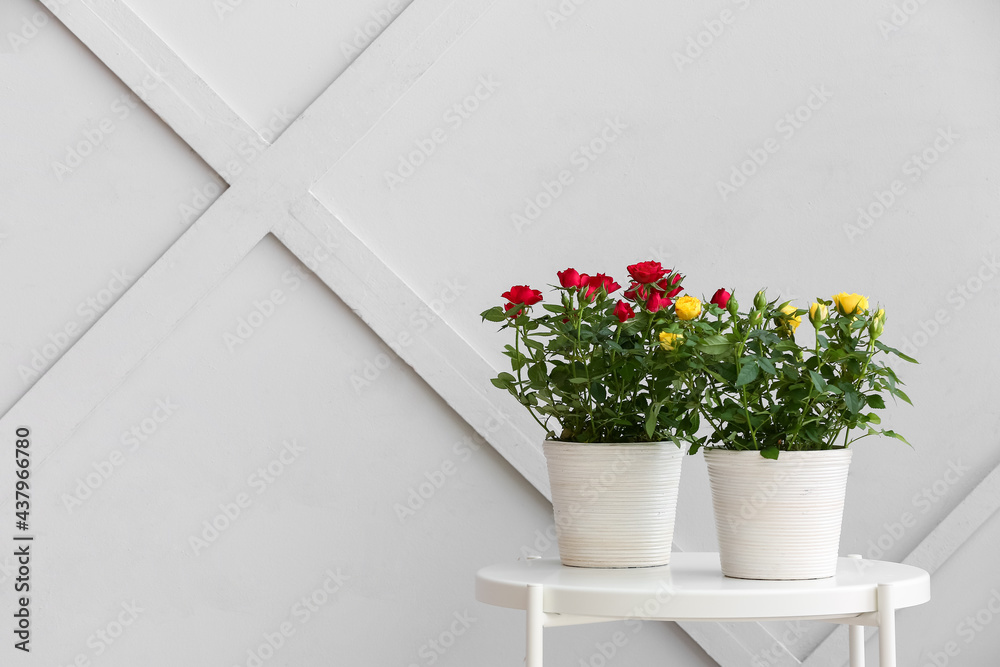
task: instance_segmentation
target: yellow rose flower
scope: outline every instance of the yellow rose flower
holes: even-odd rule
[[[667,351],[673,351],[683,340],[683,334],[678,334],[666,332],[661,332],[659,335],[660,344],[663,349]]]
[[[702,310],[702,305],[700,300],[692,296],[687,295],[679,298],[675,304],[675,312],[679,319],[687,321],[692,320],[699,316]]]
[[[809,312],[809,316],[810,320],[817,329],[828,319],[829,313],[828,307],[826,305],[815,302],[810,305]]]
[[[792,335],[801,323],[801,316],[795,314],[797,309],[794,305],[788,304],[779,309],[785,316],[775,321],[786,334]]]
[[[849,294],[841,292],[833,296],[832,299],[838,311],[843,315],[852,315],[857,314],[868,309],[868,302],[867,298],[861,295],[854,293]]]

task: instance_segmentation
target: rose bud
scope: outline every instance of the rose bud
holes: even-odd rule
[[[723,288],[719,288],[714,294],[710,301],[712,303],[725,310],[731,297],[731,293]]]
[[[764,288],[755,295],[754,300],[754,308],[757,310],[763,310],[767,305],[767,300]]]
[[[828,318],[829,314],[828,308],[826,305],[816,302],[815,302],[810,305],[809,312],[809,318],[815,329],[819,329]]]
[[[628,320],[635,317],[635,313],[631,305],[622,300],[619,300],[614,309],[614,315],[623,323]]]
[[[563,288],[581,287],[584,283],[581,274],[571,267],[561,272],[557,272],[560,284]]]
[[[684,288],[680,285],[677,284],[684,278],[678,273],[669,278],[664,278],[656,284],[665,292],[668,297],[673,297],[680,293]]]

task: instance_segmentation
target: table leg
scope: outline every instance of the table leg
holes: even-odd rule
[[[849,638],[850,660],[849,667],[865,667],[865,627],[860,625],[848,625]]]
[[[892,586],[887,584],[878,584],[877,599],[879,630],[879,667],[896,667],[895,612]]]
[[[527,584],[527,591],[528,600],[527,609],[527,633],[526,656],[526,667],[543,667],[543,638],[544,622],[543,599],[543,587],[539,584]]]

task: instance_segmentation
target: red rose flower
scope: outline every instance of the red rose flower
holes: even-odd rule
[[[564,271],[556,273],[563,288],[569,288],[574,287],[578,288],[582,287],[585,281],[584,277],[573,268],[569,268]]]
[[[521,286],[514,285],[509,291],[502,294],[501,296],[509,301],[504,308],[512,318],[520,316],[524,312],[524,308],[519,308],[515,312],[511,313],[512,308],[519,305],[533,305],[542,300],[542,294],[539,290],[535,290],[525,285]]]
[[[683,287],[677,284],[684,278],[680,274],[676,274],[671,278],[664,278],[656,284],[665,292],[667,297],[673,297],[680,293],[683,289]],[[676,285],[673,289],[669,289]]]
[[[587,276],[586,285],[586,289],[584,297],[589,300],[603,287],[606,293],[610,294],[622,287],[615,282],[612,278],[600,273],[593,276]]]
[[[659,292],[654,291],[646,302],[647,309],[651,312],[656,312],[661,309],[670,306],[673,302],[669,297],[661,296]]]
[[[627,304],[625,301],[619,300],[614,309],[614,314],[618,317],[619,321],[623,323],[628,320],[635,317],[635,313],[631,305]]]
[[[511,287],[509,291],[502,294],[501,296],[506,299],[512,304],[516,304],[533,305],[542,300],[542,294],[539,290],[535,290],[525,285],[516,285]]]
[[[719,288],[714,294],[710,301],[711,303],[715,304],[721,308],[725,309],[731,297],[731,293],[723,288]]]
[[[660,263],[655,261],[645,261],[627,267],[629,274],[636,283],[645,284],[655,283],[663,278],[667,273]]]
[[[638,283],[633,281],[628,290],[624,292],[624,296],[628,299],[633,300],[637,300],[637,297],[644,300],[648,297],[649,291],[647,287]]]

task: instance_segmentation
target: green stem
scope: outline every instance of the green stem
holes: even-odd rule
[[[515,340],[515,350],[520,358],[520,343],[522,334],[527,341],[527,330],[522,331],[521,326],[515,323],[515,329],[516,333]],[[548,435],[553,432],[547,427],[547,418],[544,424],[529,403],[524,403],[526,407],[534,420],[545,430]],[[517,370],[517,374],[519,393],[526,398],[526,393],[524,387],[524,382],[521,371],[523,365],[519,364]],[[526,343],[525,346],[530,352],[531,348]]]

